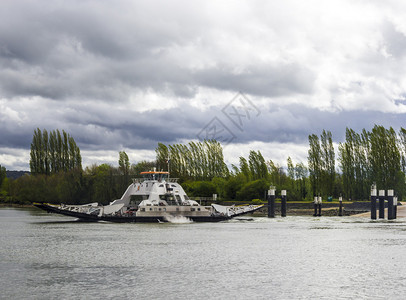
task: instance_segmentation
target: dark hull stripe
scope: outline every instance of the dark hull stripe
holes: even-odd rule
[[[50,213],[60,214],[81,219],[82,220],[97,222],[98,221],[104,221],[120,223],[134,223],[138,222],[142,223],[147,222],[168,222],[163,216],[147,216],[149,217],[141,216],[131,216],[127,217],[119,216],[103,216],[93,215],[82,213],[72,211],[62,210],[50,205],[37,203],[33,205]],[[195,222],[218,222],[228,220],[234,217],[240,216],[249,213],[253,212],[262,207],[259,207],[250,211],[234,215],[232,217],[224,216],[191,216],[187,218]]]

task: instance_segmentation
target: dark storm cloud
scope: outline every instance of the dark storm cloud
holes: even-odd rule
[[[303,105],[273,106],[266,110],[262,110],[258,117],[253,117],[245,122],[242,131],[230,124],[227,125],[237,137],[235,142],[249,143],[255,141],[285,143],[308,144],[308,135],[313,134],[320,135],[323,130],[331,131],[333,136],[334,142],[343,142],[345,139],[345,131],[347,127],[359,132],[363,129],[370,130],[377,124],[388,128],[392,126],[397,132],[402,127],[406,126],[405,122],[406,114],[392,114],[374,111],[341,111],[333,112],[310,108]]]
[[[387,127],[392,126],[397,130],[403,125],[404,115],[362,111],[347,111],[331,112],[312,109],[302,105],[274,105],[270,107],[261,107],[260,114],[244,121],[242,128],[237,127],[227,119],[219,107],[211,107],[204,112],[195,107],[185,104],[180,108],[142,112],[138,112],[123,108],[107,109],[102,106],[75,103],[69,110],[59,109],[56,103],[37,113],[36,119],[53,114],[58,123],[51,121],[42,123],[47,130],[64,129],[72,135],[82,150],[96,150],[100,149],[117,150],[122,148],[137,149],[154,149],[158,142],[168,144],[177,143],[183,140],[197,139],[199,132],[216,116],[237,138],[232,142],[241,143],[247,143],[255,141],[306,144],[309,134],[321,134],[323,129],[331,131],[336,142],[344,141],[346,126],[360,132],[363,128],[370,130],[376,123]],[[1,134],[0,147],[27,148],[31,140],[33,131],[37,127],[26,126],[22,128],[8,126]]]
[[[214,87],[220,90],[229,90],[234,91],[236,87],[248,94],[272,97],[284,95],[299,94],[307,94],[312,93],[315,76],[310,70],[297,64],[285,64],[281,63],[277,65],[271,65],[249,66],[245,68],[241,71],[235,72],[232,67],[221,66],[203,71],[196,75],[196,79],[201,85],[205,85],[209,87]]]
[[[243,90],[247,93],[270,96],[297,93],[311,93],[314,77],[310,70],[295,63],[271,63],[262,62],[261,66],[249,65],[236,73],[233,64],[224,64],[224,57],[211,53],[210,64],[214,62],[219,66],[195,70],[191,65],[205,49],[199,49],[196,40],[213,38],[205,37],[202,25],[198,19],[188,27],[182,27],[183,15],[174,22],[174,18],[180,13],[170,8],[174,16],[153,12],[149,9],[124,1],[118,1],[113,4],[96,1],[59,2],[29,1],[7,1],[0,15],[0,92],[3,97],[14,98],[20,96],[39,96],[55,100],[78,99],[92,99],[98,101],[127,101],[133,92],[149,88],[157,92],[184,97],[193,97],[197,91],[196,87],[200,86],[231,91]],[[193,45],[196,57],[182,57],[182,51]],[[142,15],[142,9],[151,14],[151,19],[146,15]]]

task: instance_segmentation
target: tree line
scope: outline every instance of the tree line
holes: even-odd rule
[[[271,185],[279,190],[288,189],[288,200],[312,200],[315,195],[321,195],[324,199],[329,196],[355,200],[367,200],[373,183],[380,189],[394,189],[400,198],[405,194],[406,148],[406,130],[402,128],[397,134],[394,129],[376,125],[371,131],[363,130],[359,133],[347,127],[345,140],[335,148],[331,132],[323,130],[320,135],[312,134],[308,136],[309,144],[307,162],[294,162],[291,157],[287,157],[286,167],[264,157],[260,151],[251,150],[247,157],[240,156],[238,164],[227,167],[224,159],[222,145],[214,140],[167,145],[159,143],[155,150],[157,158],[153,161],[143,161],[131,165],[127,154],[123,151],[118,152],[118,168],[108,164],[94,165],[82,169],[80,151],[72,137],[64,131],[54,131],[48,134],[46,130],[35,130],[31,147],[30,163],[32,174],[24,176],[16,180],[9,180],[3,176],[5,169],[0,167],[0,183],[3,199],[24,202],[41,201],[55,203],[80,203],[97,202],[105,204],[121,196],[134,177],[139,177],[139,173],[155,167],[159,170],[167,170],[169,165],[171,177],[176,177],[190,196],[198,196],[209,197],[216,193],[221,200],[242,201],[257,199],[265,199],[265,194]]]
[[[358,199],[368,199],[370,193],[371,185],[376,184],[379,189],[394,189],[400,198],[405,194],[406,148],[406,130],[402,127],[397,135],[395,131],[391,126],[388,130],[382,126],[375,125],[371,132],[364,129],[359,133],[349,128],[346,129],[346,138],[345,142],[339,144],[339,157],[340,167],[342,174],[343,195],[347,198]]]

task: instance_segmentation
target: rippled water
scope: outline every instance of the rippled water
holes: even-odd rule
[[[371,222],[367,219],[323,217],[254,218],[250,221],[235,220],[219,223],[161,224],[74,223],[71,218],[43,213],[36,209],[0,209],[0,299],[65,299],[126,298],[149,299],[249,299],[406,299],[406,220]]]

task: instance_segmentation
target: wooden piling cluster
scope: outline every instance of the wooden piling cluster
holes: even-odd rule
[[[268,191],[268,217],[270,218],[274,218],[275,216],[275,191],[277,190],[272,185]],[[281,193],[281,215],[282,217],[286,217],[287,213],[287,195],[286,190],[282,190]]]
[[[322,197],[320,196],[315,196],[314,199],[314,212],[313,216],[320,216],[322,215],[321,210],[322,212]]]
[[[371,189],[371,219],[376,221],[377,217],[377,200],[378,202],[378,215],[379,219],[385,219],[385,200],[387,203],[387,214],[388,220],[392,220],[397,218],[397,198],[394,194],[394,190],[388,190],[386,194],[384,190],[379,190],[379,196],[377,196],[377,190],[374,184]]]

